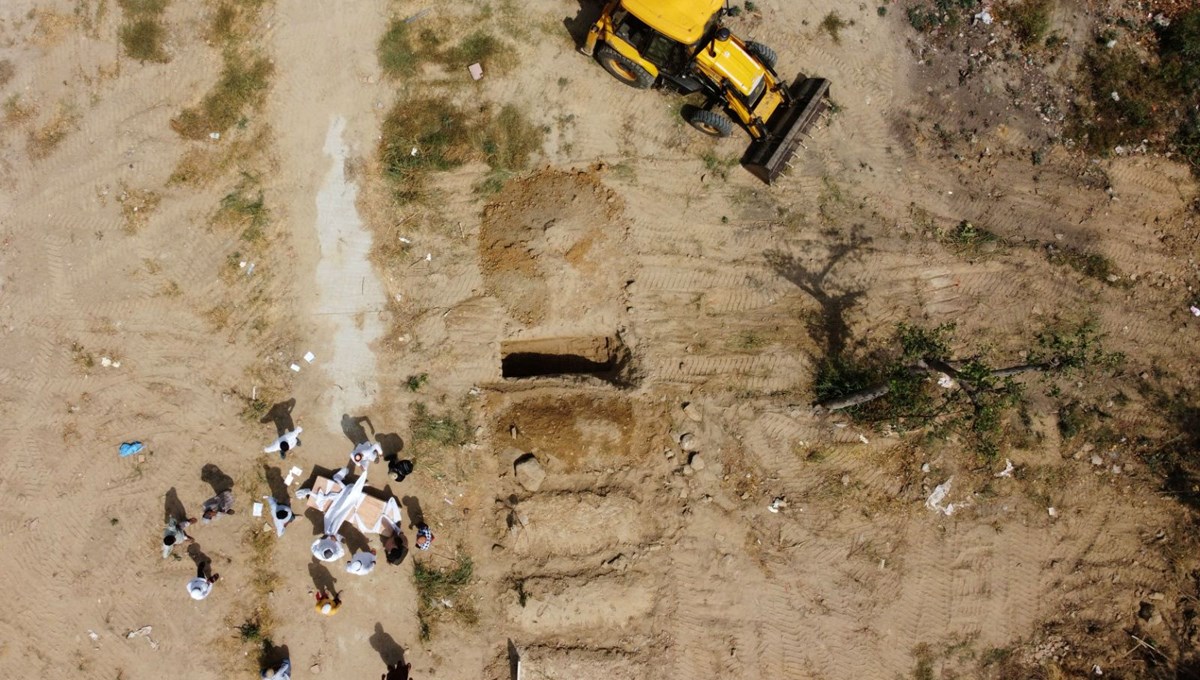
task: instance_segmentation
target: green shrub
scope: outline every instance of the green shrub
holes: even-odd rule
[[[502,42],[489,33],[481,30],[473,33],[464,38],[457,46],[448,50],[442,55],[442,59],[447,66],[451,68],[463,69],[472,64],[488,61],[499,54],[504,47]]]

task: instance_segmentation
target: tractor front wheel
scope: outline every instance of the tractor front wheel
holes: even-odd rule
[[[643,67],[605,44],[597,52],[597,58],[605,69],[620,81],[632,87],[639,89],[648,89],[654,84],[655,78]]]
[[[730,136],[732,129],[732,121],[725,116],[709,110],[697,109],[688,116],[687,121],[694,128],[710,136],[721,138]]]

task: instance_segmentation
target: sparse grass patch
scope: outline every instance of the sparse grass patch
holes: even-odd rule
[[[951,229],[938,231],[938,239],[945,246],[959,254],[973,256],[978,254],[991,244],[1000,244],[1001,240],[994,233],[982,228],[967,220],[964,220]]]
[[[31,119],[36,112],[36,108],[29,104],[23,102],[19,93],[15,93],[6,98],[3,108],[5,124],[13,125],[17,125]]]
[[[31,157],[35,159],[41,159],[49,156],[74,128],[78,118],[77,114],[70,105],[60,105],[58,113],[48,122],[30,132],[28,142],[28,150]]]
[[[164,63],[171,59],[162,46],[166,30],[157,18],[140,18],[122,26],[119,32],[119,36],[127,55],[142,62],[153,62]]]
[[[405,384],[408,390],[412,392],[418,392],[428,381],[428,373],[420,373],[408,377]]]
[[[1049,31],[1051,15],[1053,8],[1054,0],[1020,0],[1004,6],[1001,12],[1001,17],[1009,23],[1016,37],[1023,47],[1028,48],[1041,44]]]
[[[224,54],[224,68],[218,81],[197,105],[183,110],[171,123],[173,129],[185,139],[205,139],[212,133],[222,133],[240,122],[248,109],[258,106],[264,97],[274,68],[266,57],[242,54],[238,49],[228,48]]]
[[[412,406],[410,433],[414,459],[423,453],[431,452],[441,448],[458,447],[471,442],[472,430],[468,414],[464,413],[458,415],[450,414],[434,415],[423,402],[416,402]]]
[[[828,13],[823,19],[820,25],[820,29],[826,32],[835,43],[840,43],[840,31],[849,25],[836,11]]]
[[[979,6],[981,0],[934,0],[925,4],[912,6],[906,11],[910,24],[917,30],[923,32],[932,32],[942,27],[953,29],[961,25],[967,16]]]
[[[259,188],[255,177],[245,173],[241,183],[221,199],[220,205],[213,219],[214,223],[242,228],[241,239],[249,243],[260,243],[265,237],[265,228],[269,222],[269,210],[266,206],[263,191]]]
[[[515,171],[524,168],[531,154],[542,149],[545,131],[530,122],[520,109],[510,104],[504,106],[494,118],[489,118],[479,141],[479,146],[485,157],[486,162],[495,170]]]
[[[163,63],[169,61],[170,57],[163,46],[166,34],[166,30],[162,22],[162,15],[167,5],[167,0],[118,0],[118,4],[122,9],[124,22],[120,28],[118,35],[127,55],[142,62],[149,61]]]
[[[80,343],[76,341],[72,343],[70,348],[74,363],[81,369],[86,371],[95,367],[97,362],[93,353],[89,351]]]
[[[0,88],[6,86],[12,79],[15,75],[16,70],[12,61],[8,59],[0,59]]]
[[[441,53],[438,58],[450,69],[466,69],[470,64],[489,62],[495,64],[495,58],[500,55],[505,46],[502,41],[486,31],[481,29],[474,32],[465,37],[455,46]]]
[[[428,172],[449,170],[475,159],[485,160],[495,171],[511,172],[523,168],[534,151],[540,149],[544,132],[529,122],[520,109],[510,105],[503,107],[498,115],[493,116],[487,108],[472,114],[445,98],[402,99],[395,104],[383,123],[379,152],[384,174],[391,181],[396,198],[405,203],[421,198],[425,176]]]
[[[161,201],[161,197],[157,192],[137,189],[124,189],[117,199],[121,206],[123,221],[123,228],[126,234],[135,234],[144,226]]]
[[[447,613],[451,614],[464,623],[473,624],[477,619],[477,614],[471,603],[461,596],[473,578],[473,562],[469,556],[460,552],[455,558],[454,565],[443,568],[429,566],[426,561],[414,561],[413,577],[418,599],[418,617],[421,640],[430,640],[435,622]]]
[[[1055,244],[1046,244],[1046,257],[1052,264],[1068,266],[1083,275],[1111,286],[1129,287],[1131,283],[1108,257],[1102,254],[1091,251],[1087,251],[1069,246],[1063,246]]]
[[[262,154],[271,144],[269,127],[259,125],[251,136],[234,136],[218,145],[192,146],[183,154],[167,182],[168,186],[177,185],[196,187],[207,186],[236,166],[248,167],[261,158]]]
[[[421,59],[420,53],[413,46],[409,25],[400,19],[393,19],[378,44],[377,53],[380,66],[386,76],[397,79],[410,75],[419,66]]]

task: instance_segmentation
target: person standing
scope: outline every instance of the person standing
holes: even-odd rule
[[[336,592],[331,594],[327,593],[325,589],[323,588],[315,594],[316,602],[315,609],[318,613],[327,616],[332,616],[336,614],[341,604],[340,596]]]
[[[376,462],[382,455],[382,448],[378,443],[367,441],[356,446],[352,451],[350,455],[350,460],[352,464],[365,469],[368,464]]]
[[[381,535],[382,544],[387,562],[392,565],[398,565],[402,563],[408,551],[407,540],[399,526],[386,517],[383,517],[384,523],[389,530],[388,533]]]
[[[431,549],[434,537],[428,525],[422,523],[417,525],[415,544],[418,550],[427,551]]]
[[[197,576],[188,582],[187,586],[188,592],[191,598],[198,601],[206,598],[211,592],[213,586],[219,579],[219,574],[209,574],[210,565],[206,562],[197,565]]]
[[[295,520],[295,515],[288,504],[279,502],[273,497],[268,497],[267,500],[273,523],[278,536],[281,538],[286,527]]]
[[[179,520],[174,517],[169,517],[164,531],[162,545],[162,555],[165,560],[170,555],[175,545],[194,542],[194,539],[185,532],[186,528],[195,522],[195,519],[190,519]]]
[[[288,452],[302,445],[299,436],[304,429],[297,426],[294,430],[287,430],[268,446],[263,449],[264,453],[270,453],[279,452],[281,459],[285,459]]]
[[[347,564],[346,569],[348,573],[359,575],[367,575],[374,569],[376,562],[376,556],[374,550],[369,550],[356,552]]]
[[[230,515],[234,514],[233,505],[234,501],[232,491],[227,489],[217,494],[204,502],[202,506],[203,510],[202,517],[204,523],[209,523],[219,514],[226,514]]]

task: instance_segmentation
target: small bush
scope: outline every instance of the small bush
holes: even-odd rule
[[[148,61],[162,63],[169,61],[169,57],[162,46],[165,33],[165,29],[157,19],[151,18],[143,18],[122,26],[119,33],[122,44],[129,56],[142,62]]]
[[[401,20],[393,19],[379,42],[377,49],[377,54],[380,66],[386,76],[393,78],[402,78],[413,72],[420,62],[420,56],[413,48],[407,24]]]
[[[835,43],[840,43],[840,31],[848,25],[846,21],[842,19],[837,12],[830,12],[825,16],[820,25],[821,29],[827,32]]]
[[[1078,249],[1073,247],[1048,244],[1046,250],[1048,260],[1053,264],[1066,265],[1083,275],[1092,278],[1109,285],[1118,285],[1121,280],[1121,272],[1111,260],[1102,254]]]
[[[1026,48],[1041,44],[1049,30],[1053,0],[1022,0],[1005,8],[1002,15],[1011,25],[1015,35],[1020,43]]]
[[[166,31],[160,18],[167,5],[167,0],[118,0],[126,22],[120,28],[118,35],[127,55],[142,62],[150,61],[164,63],[171,59],[163,47]]]
[[[232,49],[227,49],[224,56],[224,67],[219,80],[198,105],[184,110],[171,123],[178,134],[189,139],[203,139],[213,132],[223,132],[238,123],[247,109],[262,102],[274,68],[266,57],[247,57]]]

